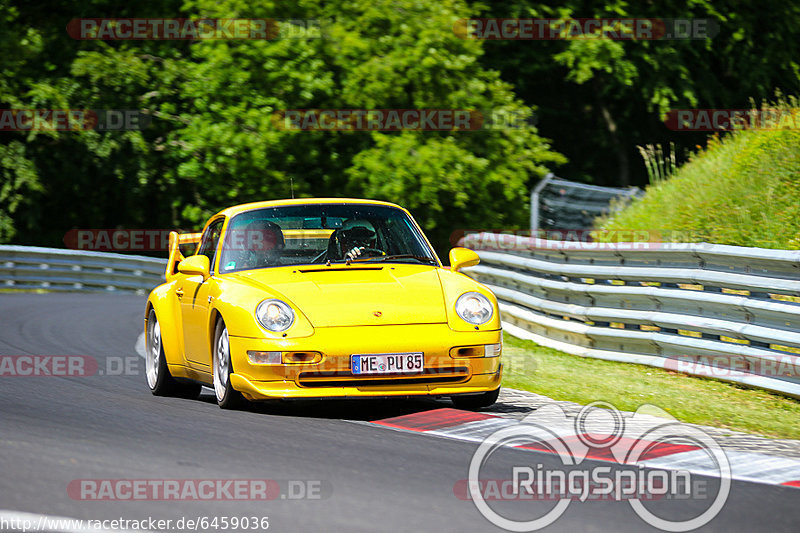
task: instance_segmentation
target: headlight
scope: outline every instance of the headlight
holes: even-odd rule
[[[262,326],[268,330],[274,332],[282,332],[289,328],[294,322],[294,313],[290,307],[284,302],[276,299],[270,299],[261,302],[256,309],[256,317]]]
[[[457,314],[464,320],[471,324],[478,325],[488,322],[493,317],[493,307],[490,301],[486,297],[479,293],[475,292],[467,292],[460,296],[457,301],[455,307]]]

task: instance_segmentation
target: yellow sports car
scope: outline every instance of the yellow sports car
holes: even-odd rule
[[[444,268],[421,229],[406,210],[391,203],[352,199],[299,199],[251,203],[228,208],[211,217],[201,234],[171,234],[166,282],[151,291],[145,309],[146,379],[153,394],[197,397],[203,384],[214,389],[219,406],[232,409],[248,400],[421,396],[450,397],[459,408],[480,408],[496,402],[501,379],[502,334],[496,298],[489,289],[457,271],[479,263],[477,253],[461,247],[450,250],[450,269]],[[196,254],[183,258],[180,245],[197,244]]]

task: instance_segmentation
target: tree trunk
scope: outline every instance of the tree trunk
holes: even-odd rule
[[[630,185],[630,165],[628,153],[619,138],[618,129],[616,123],[606,105],[601,94],[601,88],[596,77],[593,81],[595,95],[598,107],[608,130],[612,148],[616,155],[618,163],[618,169],[617,186],[626,187]]]

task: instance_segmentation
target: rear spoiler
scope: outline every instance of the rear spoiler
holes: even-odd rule
[[[165,273],[165,281],[169,281],[178,274],[177,267],[178,263],[184,259],[184,257],[180,250],[180,245],[191,244],[196,244],[200,242],[202,233],[196,233],[180,234],[172,230],[169,234],[169,256]]]

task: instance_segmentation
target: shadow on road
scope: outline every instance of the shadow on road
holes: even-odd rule
[[[448,399],[410,398],[408,399],[351,399],[295,400],[282,400],[255,402],[248,403],[242,410],[249,412],[277,416],[330,419],[372,421],[414,413],[443,408],[452,408],[453,404]],[[216,400],[213,392],[204,389],[198,401],[215,404]]]

